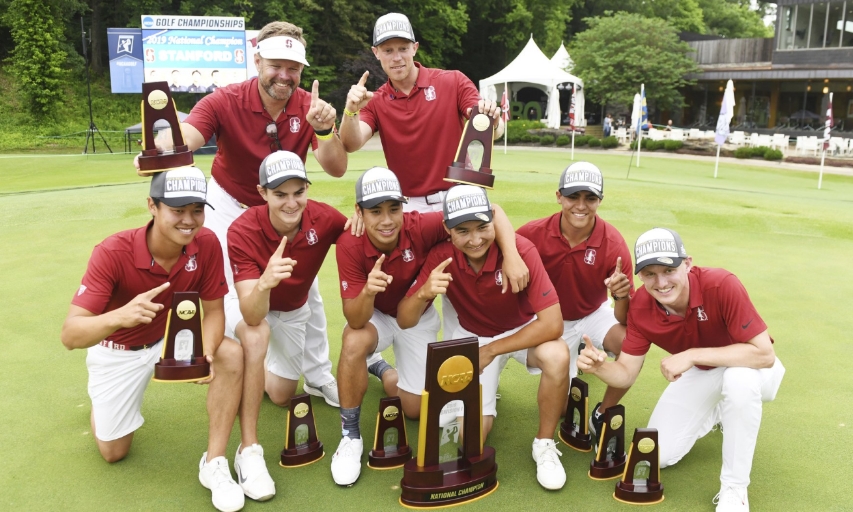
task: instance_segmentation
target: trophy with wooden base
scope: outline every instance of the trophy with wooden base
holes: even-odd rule
[[[307,465],[317,461],[324,456],[323,444],[318,440],[314,415],[310,395],[302,394],[291,398],[287,419],[285,446],[281,453],[280,466],[289,468]]]
[[[381,470],[401,467],[412,458],[412,450],[408,444],[404,417],[400,397],[388,397],[380,399],[376,429],[374,447],[368,454],[368,467]]]
[[[193,154],[184,141],[174,101],[171,96],[168,82],[151,82],[142,84],[143,99],[141,103],[143,152],[138,158],[139,167],[138,174],[142,176],[149,176],[155,173],[175,168],[194,165]],[[167,152],[161,152],[155,147],[154,124],[161,119],[165,120],[170,126],[174,150]]]
[[[661,503],[664,499],[663,486],[660,482],[659,450],[657,429],[639,428],[634,433],[633,440],[628,452],[628,459],[621,479],[616,485],[613,497],[620,502],[643,505]]]
[[[496,120],[484,113],[480,113],[476,104],[472,109],[469,119],[465,126],[454,162],[447,169],[445,180],[453,182],[467,184],[492,189],[495,181],[490,165],[493,147],[493,137]],[[469,160],[469,146],[477,140],[483,146],[483,157],[479,170],[473,170],[466,165]]]
[[[589,452],[592,448],[592,437],[589,431],[588,422],[589,416],[588,384],[579,378],[575,377],[571,381],[570,391],[564,420],[560,426],[559,437],[565,444],[576,450],[583,452]]]
[[[431,343],[428,347],[425,389],[422,395],[417,458],[406,462],[401,483],[402,493],[399,503],[410,508],[444,507],[459,504],[484,497],[497,489],[495,449],[483,445],[482,424],[482,393],[479,381],[479,349],[477,337]],[[442,410],[461,401],[462,433],[454,420],[442,428],[440,421]]]
[[[626,461],[626,457],[624,445],[624,427],[625,409],[623,405],[616,405],[605,410],[603,424],[598,436],[598,444],[595,458],[591,461],[588,475],[595,480],[608,480],[620,476],[623,472]]]
[[[210,365],[203,353],[201,311],[198,292],[174,292],[172,300],[172,305],[168,313],[165,336],[160,361],[155,364],[153,380],[161,382],[194,382],[208,378],[210,373]]]

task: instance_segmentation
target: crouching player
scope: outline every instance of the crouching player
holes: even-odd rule
[[[492,212],[484,189],[467,185],[457,185],[449,190],[443,205],[444,225],[451,239],[438,245],[431,250],[416,280],[399,306],[397,320],[401,328],[413,326],[438,295],[446,294],[458,313],[460,328],[452,335],[453,339],[477,336],[480,344],[479,357],[483,403],[483,436],[488,435],[496,415],[496,395],[500,374],[510,357],[525,365],[530,374],[541,374],[537,399],[539,407],[539,428],[531,450],[537,466],[537,479],[545,489],[561,489],[567,479],[553,437],[568,391],[568,369],[570,358],[567,346],[560,337],[562,330],[562,317],[557,295],[533,244],[521,236],[516,237],[517,248],[530,273],[530,285],[518,294],[502,293],[502,269],[503,253],[495,244],[495,229],[492,222]]]
[[[586,373],[595,374],[608,385],[623,388],[632,386],[652,343],[672,354],[661,361],[660,371],[670,383],[653,410],[648,427],[659,430],[660,468],[673,465],[688,453],[696,441],[707,434],[719,422],[723,431],[721,488],[714,500],[717,512],[749,511],[747,489],[762,413],[762,402],[774,399],[785,370],[775,353],[767,328],[737,277],[723,269],[694,267],[678,234],[668,229],[656,228],[641,235],[635,245],[636,268],[644,286],[634,294],[628,316],[627,332],[620,355],[615,362],[604,362],[604,354],[588,344],[578,359],[578,367]]]
[[[240,400],[243,361],[241,348],[232,340],[223,337],[225,325],[223,298],[227,292],[220,246],[213,232],[203,227],[206,183],[203,173],[195,167],[184,167],[157,174],[152,179],[147,207],[153,218],[146,226],[112,235],[96,246],[62,328],[61,339],[67,349],[88,349],[86,361],[89,377],[88,390],[92,402],[91,427],[101,455],[108,462],[120,461],[129,453],[134,433],[144,422],[140,412],[143,396],[161,354],[167,317],[174,291],[198,291],[201,298],[204,354],[211,365],[210,377],[201,383],[209,384],[207,399],[209,422],[208,449],[199,462],[199,481],[212,492],[212,503],[220,511],[237,511],[245,505],[243,491],[231,476],[225,451]]]

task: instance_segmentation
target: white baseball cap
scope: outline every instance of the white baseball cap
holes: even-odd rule
[[[278,59],[289,60],[301,63],[306,66],[310,66],[306,59],[306,50],[304,45],[298,40],[288,36],[275,36],[262,40],[257,43],[256,51],[262,58],[269,59]]]
[[[202,203],[212,207],[206,200],[206,178],[201,170],[193,166],[185,166],[158,173],[152,177],[149,194],[152,199],[156,199],[171,207],[179,207],[195,203]]]
[[[678,267],[684,259],[688,257],[680,236],[675,231],[665,228],[654,228],[640,235],[635,245],[635,274],[639,273],[643,268],[649,265],[662,265],[670,267]]]
[[[269,189],[275,189],[285,182],[291,179],[301,179],[310,184],[303,161],[299,156],[291,152],[279,150],[272,153],[263,160],[259,168],[259,184],[263,187]]]
[[[374,26],[373,41],[373,46],[377,46],[390,39],[396,38],[400,38],[408,40],[412,42],[416,42],[411,23],[406,15],[399,13],[389,13],[378,18]]]
[[[561,175],[559,188],[560,192],[563,196],[568,196],[574,193],[585,190],[591,192],[596,195],[599,199],[603,199],[603,177],[599,168],[595,165],[589,162],[576,162],[567,167]]]
[[[456,185],[449,189],[443,201],[443,208],[444,220],[447,228],[451,229],[466,221],[477,220],[483,222],[492,222],[492,209],[484,188],[470,185]]]
[[[381,167],[374,167],[364,172],[358,179],[356,185],[356,203],[363,208],[370,209],[386,201],[398,201],[402,203],[407,203],[407,198],[402,194],[401,186],[397,177],[391,170]]]

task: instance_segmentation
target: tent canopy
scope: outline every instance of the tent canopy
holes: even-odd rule
[[[559,68],[569,73],[571,73],[574,66],[574,63],[569,54],[564,44],[561,42],[561,46],[550,60]]]

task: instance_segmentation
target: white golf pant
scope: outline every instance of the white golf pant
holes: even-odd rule
[[[303,356],[303,373],[307,382],[315,387],[323,386],[334,380],[331,370],[333,365],[329,359],[329,349],[326,320],[322,298],[319,291],[318,280],[316,276],[310,289],[307,303],[311,314],[306,326],[305,350]],[[232,222],[246,211],[241,205],[220,186],[214,179],[210,178],[207,189],[207,200],[215,209],[205,207],[205,221],[204,226],[214,231],[220,242],[222,248],[225,272],[230,294],[236,297],[233,280],[233,274],[227,251],[227,231]]]
[[[690,451],[696,441],[708,433],[718,423],[722,425],[723,439],[723,462],[720,480],[723,485],[747,487],[750,482],[750,473],[762,415],[762,403],[774,400],[785,371],[778,357],[773,367],[761,370],[742,367],[722,367],[709,370],[701,370],[693,367],[665,389],[650,418],[648,427],[658,429],[661,468],[675,464]]]

